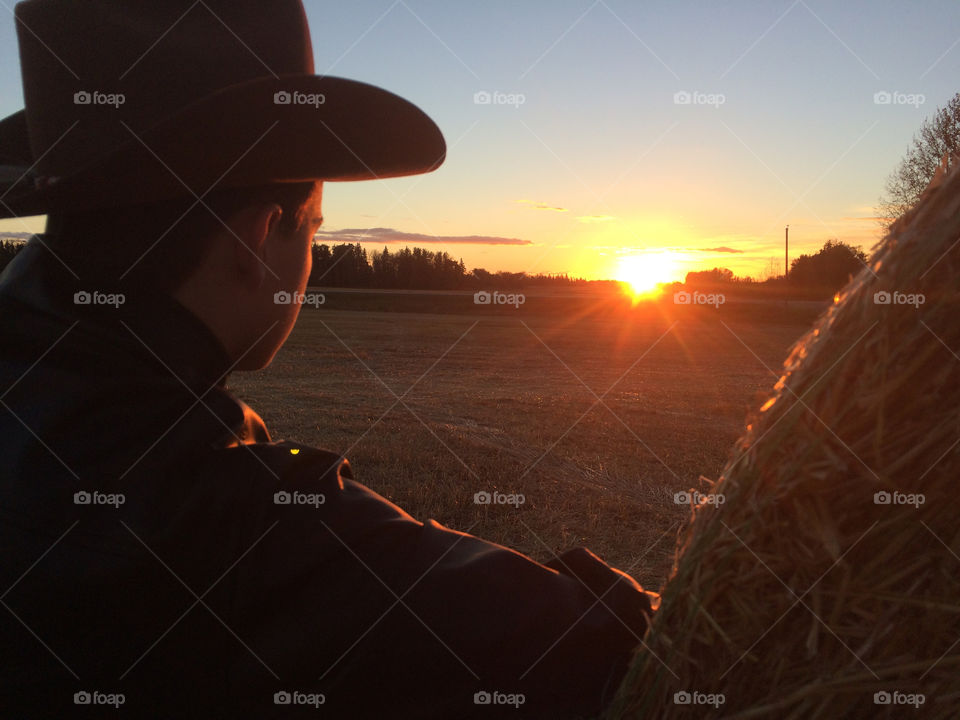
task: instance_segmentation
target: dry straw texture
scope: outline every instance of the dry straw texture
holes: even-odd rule
[[[937,177],[913,211],[894,226],[873,259],[792,351],[772,397],[751,421],[712,492],[723,495],[723,504],[700,504],[682,543],[659,610],[623,684],[610,716],[618,718],[827,718],[960,717],[960,506],[956,487],[960,471],[960,176],[956,168]]]

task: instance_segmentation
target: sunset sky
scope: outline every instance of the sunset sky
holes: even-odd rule
[[[325,242],[363,240],[368,250],[416,245],[447,251],[471,267],[613,278],[625,257],[655,254],[673,280],[692,270],[725,265],[739,274],[761,274],[772,257],[782,266],[784,225],[790,224],[791,256],[816,250],[830,237],[869,249],[879,237],[873,209],[886,179],[922,121],[960,90],[960,5],[954,2],[803,2],[630,2],[626,0],[492,0],[484,3],[432,0],[357,0],[341,3],[306,1],[318,72],[372,82],[412,100],[436,120],[448,142],[448,161],[434,174],[385,181],[326,185],[324,196]],[[0,114],[7,115],[23,105],[11,2],[0,7]],[[0,231],[41,230],[42,219],[0,221]],[[874,102],[878,91],[894,94],[889,104]]]

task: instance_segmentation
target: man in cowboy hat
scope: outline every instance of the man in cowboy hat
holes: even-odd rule
[[[63,717],[121,707],[134,717],[273,717],[321,711],[337,717],[579,717],[598,713],[610,699],[649,620],[650,599],[633,580],[579,548],[545,565],[498,545],[412,517],[355,481],[345,458],[293,442],[273,442],[260,417],[225,389],[228,373],[267,366],[292,329],[300,305],[275,300],[303,295],[310,266],[310,244],[321,219],[322,181],[380,178],[432,171],[445,159],[440,130],[418,108],[389,92],[357,82],[314,75],[310,38],[301,1],[204,0],[130,4],[114,0],[26,0],[15,7],[26,109],[0,122],[0,212],[6,217],[47,213],[48,231],[33,238],[0,279],[0,708],[7,717]]]

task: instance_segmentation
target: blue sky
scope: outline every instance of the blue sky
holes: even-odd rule
[[[467,3],[411,0],[307,2],[317,72],[359,79],[385,87],[415,102],[438,122],[450,147],[445,165],[431,175],[374,182],[327,184],[324,211],[329,232],[383,228],[369,234],[371,251],[392,238],[447,250],[473,267],[611,277],[628,255],[664,254],[671,259],[674,274],[719,264],[757,275],[772,257],[782,262],[783,226],[790,223],[792,254],[814,250],[833,237],[869,248],[879,237],[872,210],[887,178],[922,121],[960,90],[960,5],[952,2],[627,2],[623,0],[574,0]],[[0,11],[0,114],[23,107],[11,5]],[[40,229],[42,222],[0,222],[0,230]],[[474,102],[480,91],[514,104]],[[874,94],[903,93],[890,104],[876,104]],[[482,236],[483,242],[443,242],[443,237]],[[499,237],[524,240],[527,244],[489,244]],[[675,102],[677,93],[692,93],[689,105]]]

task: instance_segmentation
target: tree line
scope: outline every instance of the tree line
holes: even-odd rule
[[[791,262],[789,273],[786,278],[782,276],[770,278],[763,283],[749,277],[738,277],[728,268],[717,268],[701,271],[693,271],[686,274],[684,284],[693,287],[729,286],[739,284],[758,284],[787,285],[802,288],[821,289],[825,291],[835,292],[841,288],[867,264],[867,256],[860,246],[853,246],[835,239],[829,239],[817,253],[800,255]]]
[[[523,288],[532,285],[580,285],[589,281],[564,274],[541,274],[533,275],[501,271],[492,273],[480,267],[468,272],[462,259],[455,260],[446,252],[437,252],[417,247],[408,247],[391,252],[387,247],[369,254],[359,243],[334,245],[314,244],[312,248],[312,268],[308,282],[310,286],[386,289],[446,290]]]

